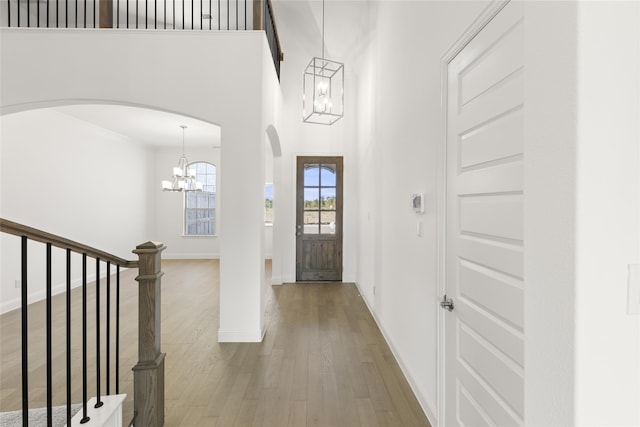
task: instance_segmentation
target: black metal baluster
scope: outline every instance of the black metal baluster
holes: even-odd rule
[[[93,27],[95,30],[96,26],[96,0],[93,0]]]
[[[184,31],[185,27],[185,0],[183,0],[182,3],[182,28]]]
[[[51,305],[52,293],[52,277],[51,254],[52,243],[47,243],[46,246],[46,358],[47,408],[47,427],[52,427],[53,422],[52,405],[52,323],[52,309]]]
[[[87,7],[86,0],[85,1],[83,5],[83,27],[86,28],[87,28]]]
[[[116,20],[116,28],[120,28],[119,24],[120,10],[120,0],[116,0],[116,9],[117,13]]]
[[[49,0],[47,0],[46,7],[46,12],[47,16],[46,21],[46,27],[49,28],[49,18],[50,8],[50,4]],[[57,0],[56,1],[57,3]]]
[[[126,0],[126,28],[129,29],[129,0]]]
[[[26,0],[27,2],[27,27],[30,27],[30,0]]]
[[[66,249],[66,273],[67,271],[66,280],[66,353],[67,391],[67,426],[71,426],[71,402],[72,398],[71,393],[71,249]]]
[[[244,29],[247,30],[247,4],[246,0],[244,0]]]
[[[94,407],[99,408],[103,406],[103,402],[101,400],[101,364],[100,321],[100,298],[101,294],[100,289],[100,258],[96,258],[96,397],[97,402]]]
[[[115,388],[116,394],[119,394],[119,365],[120,343],[120,265],[117,265],[116,274],[116,362],[116,373]]]
[[[200,9],[201,21],[201,25],[200,29],[202,30],[204,29],[203,12],[203,0],[200,0]]]
[[[173,11],[172,15],[173,23],[173,28],[175,31],[175,14],[176,10],[175,5],[175,0],[173,0]]]
[[[236,30],[238,30],[238,0],[236,0]]]
[[[145,29],[148,29],[148,0],[145,0]]]
[[[8,27],[11,27],[11,1],[9,0],[7,1],[8,23]]]
[[[164,0],[163,3],[164,11],[163,18],[164,24],[164,28],[166,31],[167,21],[166,17],[167,13],[167,0]]]
[[[194,0],[191,0],[191,15],[192,31],[194,28]]]
[[[68,0],[65,0],[65,28],[68,28]]]
[[[138,29],[138,23],[139,7],[138,0],[136,0],[136,29]]]
[[[220,17],[221,15],[220,0],[218,0],[218,7],[217,11],[218,17],[218,30],[220,30],[221,24],[221,19]]]
[[[36,26],[39,27],[40,27],[40,1],[38,0],[37,2],[36,13],[37,11]]]
[[[22,269],[21,274],[21,300],[22,348],[22,411],[23,427],[28,427],[28,409],[29,405],[28,398],[28,322],[27,309],[28,305],[27,278],[28,267],[27,260],[28,256],[27,247],[28,241],[26,236],[22,236],[21,247],[21,265]]]
[[[227,30],[231,29],[230,28],[230,0],[227,0]]]
[[[78,0],[76,0],[75,3],[75,21],[74,28],[77,28],[78,26]]]
[[[209,9],[210,13],[209,26],[209,30],[213,29],[212,28],[213,13],[212,10],[212,2],[213,1],[209,0]]]
[[[56,28],[59,28],[59,0],[56,0]]]
[[[110,301],[111,297],[110,286],[111,288],[110,279],[111,264],[109,260],[107,263],[107,278],[106,301],[106,395],[110,395],[110,325],[111,321],[110,316]]]
[[[83,409],[82,407],[83,417],[80,422],[82,424],[87,423],[90,419],[87,414],[87,338],[87,256],[84,252],[82,259],[82,338],[82,360],[83,368],[82,366],[83,374]]]
[[[154,29],[157,29],[157,0],[154,0]]]

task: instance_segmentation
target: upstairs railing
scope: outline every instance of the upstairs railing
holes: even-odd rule
[[[0,26],[6,27],[49,28],[85,28],[154,29],[225,31],[264,30],[270,47],[278,78],[280,77],[280,62],[284,59],[275,22],[275,17],[271,0],[0,0],[0,4],[6,3],[6,7],[0,8]]]
[[[138,363],[132,368],[134,372],[134,419],[137,426],[162,426],[164,422],[164,354],[160,350],[160,305],[161,253],[166,247],[160,243],[148,242],[137,246],[133,252],[138,255],[138,261],[126,260],[96,249],[61,237],[0,218],[0,232],[20,237],[21,253],[21,328],[22,414],[23,426],[28,426],[29,414],[29,360],[35,357],[29,354],[28,300],[29,296],[29,240],[45,244],[46,300],[45,318],[46,328],[46,379],[47,425],[51,426],[53,415],[53,382],[52,279],[52,247],[60,248],[66,253],[66,286],[65,292],[66,314],[65,320],[66,328],[66,415],[67,425],[71,425],[72,413],[72,337],[71,333],[72,317],[71,307],[72,275],[72,252],[82,256],[82,379],[82,423],[89,422],[88,409],[88,391],[87,383],[89,378],[87,328],[89,307],[87,301],[87,258],[95,259],[96,272],[95,285],[95,365],[92,369],[96,385],[96,408],[101,408],[103,395],[120,394],[120,268],[138,268],[139,273],[136,279],[139,283],[138,314]],[[112,266],[115,266],[115,331],[111,332]],[[106,263],[106,289],[101,291],[101,267]],[[106,314],[101,315],[103,292],[106,299]],[[112,355],[115,359],[115,372],[113,376],[110,369]],[[102,370],[101,361],[104,357],[106,372]],[[105,347],[101,347],[103,330]],[[110,388],[112,376],[114,380],[114,389]]]

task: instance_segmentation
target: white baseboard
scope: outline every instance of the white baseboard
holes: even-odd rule
[[[0,314],[3,314],[7,312],[12,311],[21,307],[21,297],[19,297],[0,303]],[[30,293],[27,299],[29,305],[44,300],[46,297],[46,289],[42,289]],[[52,286],[52,296],[53,296],[66,292],[66,282]],[[74,289],[82,285],[82,277],[71,280],[71,289]],[[87,276],[87,283],[95,282],[96,276],[97,275],[93,274]],[[106,278],[106,269],[101,270],[100,279]],[[127,270],[123,268],[121,272]],[[114,272],[111,276],[115,276]]]
[[[179,260],[202,259],[220,259],[219,253],[166,253],[166,252],[162,254],[162,258],[170,260],[172,259]]]
[[[398,363],[401,370],[404,375],[431,425],[436,426],[438,425],[437,410],[433,410],[424,397],[419,391],[403,361],[388,334],[387,334],[378,317],[370,305],[358,283],[359,282],[354,281],[362,298],[381,332],[391,351]]]
[[[222,343],[225,342],[262,342],[263,339],[266,332],[266,324],[262,330],[245,331],[233,330],[225,330],[219,329],[218,334],[218,342]]]

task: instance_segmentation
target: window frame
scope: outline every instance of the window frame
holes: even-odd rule
[[[196,167],[196,180],[201,181],[197,178],[202,177],[202,174],[199,174],[197,164],[204,164],[213,168],[213,173],[204,173],[205,177],[213,174],[214,178],[213,191],[206,191],[207,187],[211,186],[206,184],[206,178],[203,183],[204,187],[203,192],[211,194],[213,198],[213,208],[191,208],[187,207],[187,201],[190,193],[197,195],[203,194],[200,192],[183,192],[183,206],[182,237],[192,238],[209,237],[216,237],[218,229],[217,224],[217,210],[217,181],[218,177],[217,170],[217,165],[211,162],[202,160],[197,160],[189,163],[188,167]],[[192,234],[188,233],[188,211],[209,210],[213,209],[213,233],[209,234]]]

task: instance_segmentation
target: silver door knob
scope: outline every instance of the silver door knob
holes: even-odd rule
[[[445,309],[451,312],[454,308],[454,304],[452,299],[448,298],[447,299],[446,293],[443,297],[443,299],[440,303],[440,306]]]

